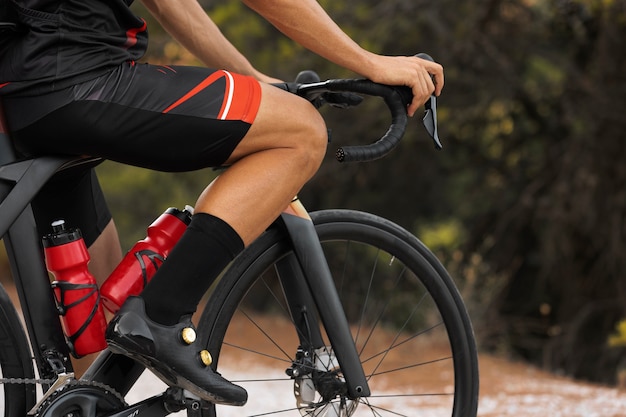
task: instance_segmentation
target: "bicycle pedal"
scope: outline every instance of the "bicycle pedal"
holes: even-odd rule
[[[187,409],[187,415],[193,417],[202,415],[201,410],[208,407],[210,404],[192,393],[179,387],[169,387],[166,391],[164,397],[164,405],[167,411],[172,413]]]

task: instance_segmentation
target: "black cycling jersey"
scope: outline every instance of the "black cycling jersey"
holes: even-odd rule
[[[144,55],[147,45],[148,39],[145,21],[136,16],[129,8],[133,0],[1,0],[11,2],[16,15],[17,31],[4,31],[0,37],[0,95],[19,90],[44,85],[46,89],[62,87],[92,78],[124,62],[136,60]]]
[[[0,92],[6,121],[17,149],[24,154],[47,154],[90,155],[162,171],[186,171],[224,164],[250,128],[260,107],[262,87],[254,78],[219,70],[197,67],[159,66],[135,63],[144,53],[147,45],[146,24],[128,9],[133,0],[0,0],[13,6],[17,31],[0,30]],[[33,205],[40,230],[44,234],[51,215],[71,216],[73,225],[86,231],[86,241],[93,242],[111,218],[93,173],[89,171],[75,172],[47,184]]]

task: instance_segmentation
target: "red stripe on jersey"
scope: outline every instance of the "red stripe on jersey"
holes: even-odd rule
[[[147,29],[147,25],[146,21],[142,19],[143,23],[142,27],[137,28],[133,28],[129,29],[126,33],[127,38],[124,47],[128,49],[134,46],[137,42],[137,37],[138,33],[143,32]]]

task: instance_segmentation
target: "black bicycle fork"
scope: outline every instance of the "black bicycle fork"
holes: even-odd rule
[[[309,344],[313,348],[320,348],[324,346],[315,313],[317,311],[325,329],[334,353],[339,363],[346,385],[348,396],[352,399],[369,396],[370,392],[341,302],[339,298],[318,235],[311,220],[283,213],[281,220],[291,241],[295,255],[289,256],[277,263],[277,269],[287,300],[291,314],[299,335],[301,345]],[[311,305],[311,301],[315,301],[315,305]]]

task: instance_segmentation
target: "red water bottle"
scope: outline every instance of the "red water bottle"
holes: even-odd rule
[[[96,281],[88,270],[87,265],[90,258],[79,228],[67,230],[63,220],[58,220],[52,223],[53,232],[43,237],[43,243],[47,268],[54,275],[55,279],[52,283],[58,311],[61,317],[62,326],[70,349],[74,356],[79,357],[102,350],[107,346],[104,336],[106,325],[106,321],[100,298]]]
[[[100,291],[104,306],[113,313],[117,312],[128,296],[140,294],[154,274],[164,261],[173,247],[183,234],[190,222],[193,209],[188,206],[182,211],[175,208],[169,208],[148,227],[147,237],[137,242],[128,252],[122,261],[111,274],[102,286]]]

